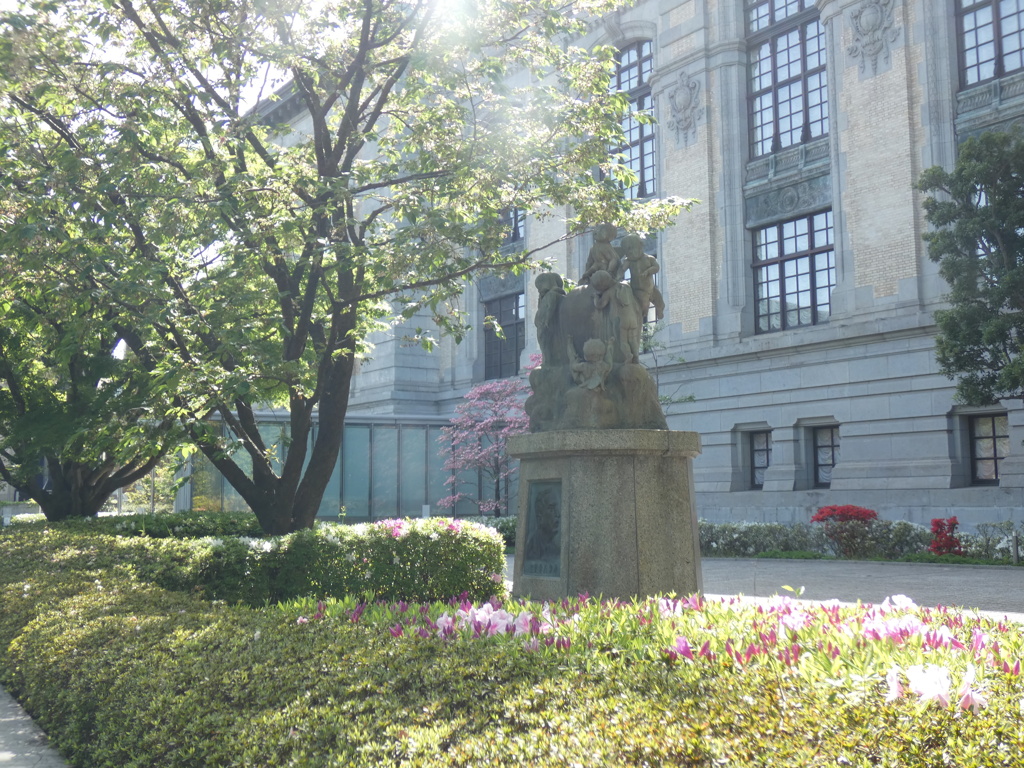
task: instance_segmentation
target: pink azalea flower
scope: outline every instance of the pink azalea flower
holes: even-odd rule
[[[518,636],[524,634],[530,634],[534,619],[531,612],[523,610],[516,617],[513,624],[513,635]]]
[[[304,616],[299,616],[296,621],[296,624],[300,625],[305,624],[306,624],[310,621]]]
[[[972,631],[972,635],[971,650],[976,659],[985,649],[989,640],[989,636],[976,627]]]
[[[682,656],[692,661],[695,659],[690,645],[687,638],[679,635],[676,640],[673,650],[680,656]]]
[[[515,617],[503,610],[498,610],[493,613],[491,617],[488,633],[492,635],[497,634],[504,634],[513,630],[515,621]]]
[[[443,635],[447,635],[454,631],[454,621],[448,613],[444,613],[436,621],[438,632]]]
[[[952,647],[961,650],[965,649],[963,645],[953,634],[949,627],[945,625],[941,625],[936,628],[929,630],[924,636],[924,646],[927,648],[941,648]]]
[[[898,594],[886,598],[882,603],[881,608],[886,611],[891,609],[906,610],[911,610],[917,607],[913,600],[907,596],[902,594]]]
[[[972,687],[972,685],[975,679],[976,671],[973,664],[969,664],[967,668],[963,682],[958,692],[959,700],[959,705],[962,709],[966,710],[970,709],[976,715],[982,706],[986,706],[988,701],[981,691]]]
[[[1002,664],[1002,669],[1004,673],[1019,676],[1021,672],[1021,662],[1019,658],[1011,668],[1008,661],[1004,660]]]
[[[906,672],[911,691],[918,695],[920,701],[925,703],[934,701],[944,708],[949,706],[951,682],[948,670],[944,667],[932,664],[925,665],[914,665],[908,668]]]
[[[392,637],[400,637],[404,635],[404,629],[401,624],[396,624],[394,627],[390,628],[390,633]]]
[[[789,630],[796,632],[808,626],[813,620],[810,614],[799,610],[796,610],[780,617],[780,622]]]

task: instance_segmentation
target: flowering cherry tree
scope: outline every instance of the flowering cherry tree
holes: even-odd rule
[[[518,469],[518,463],[508,456],[506,446],[509,436],[528,432],[529,420],[522,405],[529,390],[528,384],[520,377],[489,381],[472,388],[455,410],[455,415],[449,426],[442,428],[441,453],[445,458],[444,469],[452,473],[446,482],[452,493],[437,503],[444,508],[454,508],[459,501],[467,499],[476,504],[481,515],[490,514],[499,517],[508,514],[507,488]],[[467,478],[470,473],[480,477],[485,487],[494,490],[487,498],[477,498],[475,481]],[[472,492],[467,492],[466,486],[472,485]]]

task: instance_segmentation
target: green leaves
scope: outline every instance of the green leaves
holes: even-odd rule
[[[159,420],[172,414],[272,531],[310,526],[338,450],[352,372],[368,335],[398,313],[428,348],[440,332],[462,337],[467,326],[454,301],[474,273],[534,267],[549,243],[532,243],[529,251],[504,254],[502,213],[514,208],[565,220],[563,240],[602,220],[644,233],[666,226],[686,203],[678,200],[637,202],[624,199],[619,182],[627,171],[607,158],[608,147],[620,143],[629,100],[608,90],[612,51],[571,43],[614,3],[484,0],[457,4],[340,0],[330,2],[69,0],[55,14],[50,3],[29,0],[0,37],[0,65],[13,74],[0,101],[1,253],[18,257],[14,270],[52,289],[45,296],[54,319],[62,312],[63,343],[34,334],[31,344],[69,359],[79,338],[114,329],[132,352],[121,367],[136,366],[135,382],[151,377],[145,401],[125,409]],[[269,458],[253,414],[262,407],[288,404],[293,443],[277,463]],[[200,424],[213,413],[224,422],[227,440],[241,448],[231,458]],[[27,252],[56,256],[66,276],[41,257],[29,266]],[[315,409],[322,429],[313,448],[310,439]]]
[[[1024,397],[1024,368],[1020,361],[1020,340],[1024,327],[1024,143],[1019,134],[988,133],[961,144],[957,165],[951,173],[936,167],[924,172],[918,186],[922,191],[939,193],[923,202],[927,220],[937,229],[926,234],[931,259],[939,263],[941,274],[950,286],[950,308],[935,314],[940,333],[936,343],[938,360],[944,373],[957,380],[957,397],[967,404],[986,405],[1005,397]]]

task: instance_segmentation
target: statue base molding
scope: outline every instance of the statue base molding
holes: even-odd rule
[[[640,429],[550,431],[514,436],[508,441],[509,454],[520,459],[520,486],[513,594],[539,600],[552,600],[584,594],[621,599],[672,592],[684,596],[702,590],[697,513],[694,500],[692,461],[702,451],[698,433]]]

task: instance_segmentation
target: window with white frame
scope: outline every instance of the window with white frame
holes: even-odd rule
[[[765,473],[771,462],[772,443],[770,430],[748,432],[748,442],[750,469],[750,488],[759,490],[763,488]]]
[[[827,489],[831,485],[834,467],[839,463],[840,454],[839,427],[835,425],[816,427],[812,429],[813,440],[814,487]]]

